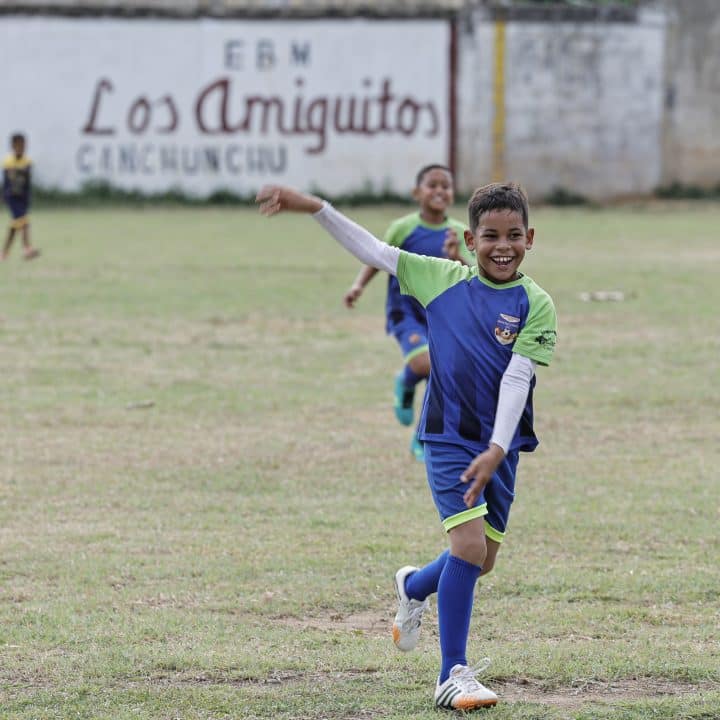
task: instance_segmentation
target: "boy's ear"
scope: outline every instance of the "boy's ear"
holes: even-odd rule
[[[419,202],[419,189],[417,186],[413,188],[412,195],[413,199],[417,202]]]
[[[534,228],[528,228],[526,232],[527,241],[526,245],[526,249],[530,249],[532,247],[534,239]]]
[[[473,235],[467,228],[464,232],[464,237],[466,246],[471,252],[475,250],[475,239]]]

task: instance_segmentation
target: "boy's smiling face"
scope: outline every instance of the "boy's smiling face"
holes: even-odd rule
[[[465,241],[468,249],[476,255],[479,274],[492,282],[499,284],[510,282],[518,278],[517,271],[525,256],[525,252],[532,247],[534,235],[534,228],[525,228],[521,214],[512,210],[497,209],[485,212],[480,216],[477,229],[474,234],[467,230],[465,232]]]
[[[453,179],[449,172],[440,168],[433,168],[424,174],[419,184],[414,190],[413,195],[423,211],[429,214],[444,214],[454,199]]]

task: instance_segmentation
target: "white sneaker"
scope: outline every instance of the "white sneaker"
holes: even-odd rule
[[[419,569],[413,566],[406,566],[399,569],[395,576],[395,587],[399,605],[394,621],[392,629],[393,640],[398,649],[405,652],[412,650],[416,647],[419,638],[422,615],[429,605],[428,599],[421,601],[409,598],[406,593],[404,587],[405,580],[409,574]]]
[[[470,710],[476,708],[494,706],[498,700],[498,696],[493,692],[484,686],[476,679],[476,675],[485,670],[491,661],[487,658],[474,667],[459,665],[453,667],[447,680],[441,684],[437,683],[434,697],[436,707],[454,710]]]

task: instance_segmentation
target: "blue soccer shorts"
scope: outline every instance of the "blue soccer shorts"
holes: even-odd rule
[[[399,322],[393,325],[391,331],[401,348],[404,360],[407,363],[414,357],[429,350],[427,334],[428,335],[427,325],[414,317],[406,314]]]
[[[22,229],[28,222],[28,210],[29,204],[27,199],[10,196],[7,200],[7,202],[12,218],[10,226],[14,229]]]
[[[468,510],[462,498],[471,484],[461,482],[460,477],[476,456],[475,452],[462,446],[432,442],[424,442],[425,459],[429,486],[443,525],[446,531],[475,518],[484,517],[486,536],[500,544],[504,539],[511,505],[514,499],[515,479],[518,461],[518,451],[510,451],[503,460],[492,478],[478,498],[474,507]]]

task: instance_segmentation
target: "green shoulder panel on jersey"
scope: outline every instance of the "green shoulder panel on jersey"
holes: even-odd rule
[[[420,223],[419,213],[415,212],[397,219],[391,223],[386,232],[383,239],[389,245],[397,247],[401,247],[403,242]]]
[[[413,296],[425,307],[437,297],[448,289],[463,281],[467,281],[472,275],[472,269],[458,262],[445,259],[418,255],[401,250],[398,260],[397,277],[400,284],[400,290],[404,294]]]
[[[548,366],[551,360],[555,349],[557,330],[557,317],[554,305],[550,296],[528,276],[523,276],[522,283],[527,293],[530,306],[529,313],[525,325],[519,334],[513,346],[513,352],[529,358],[541,365]]]

